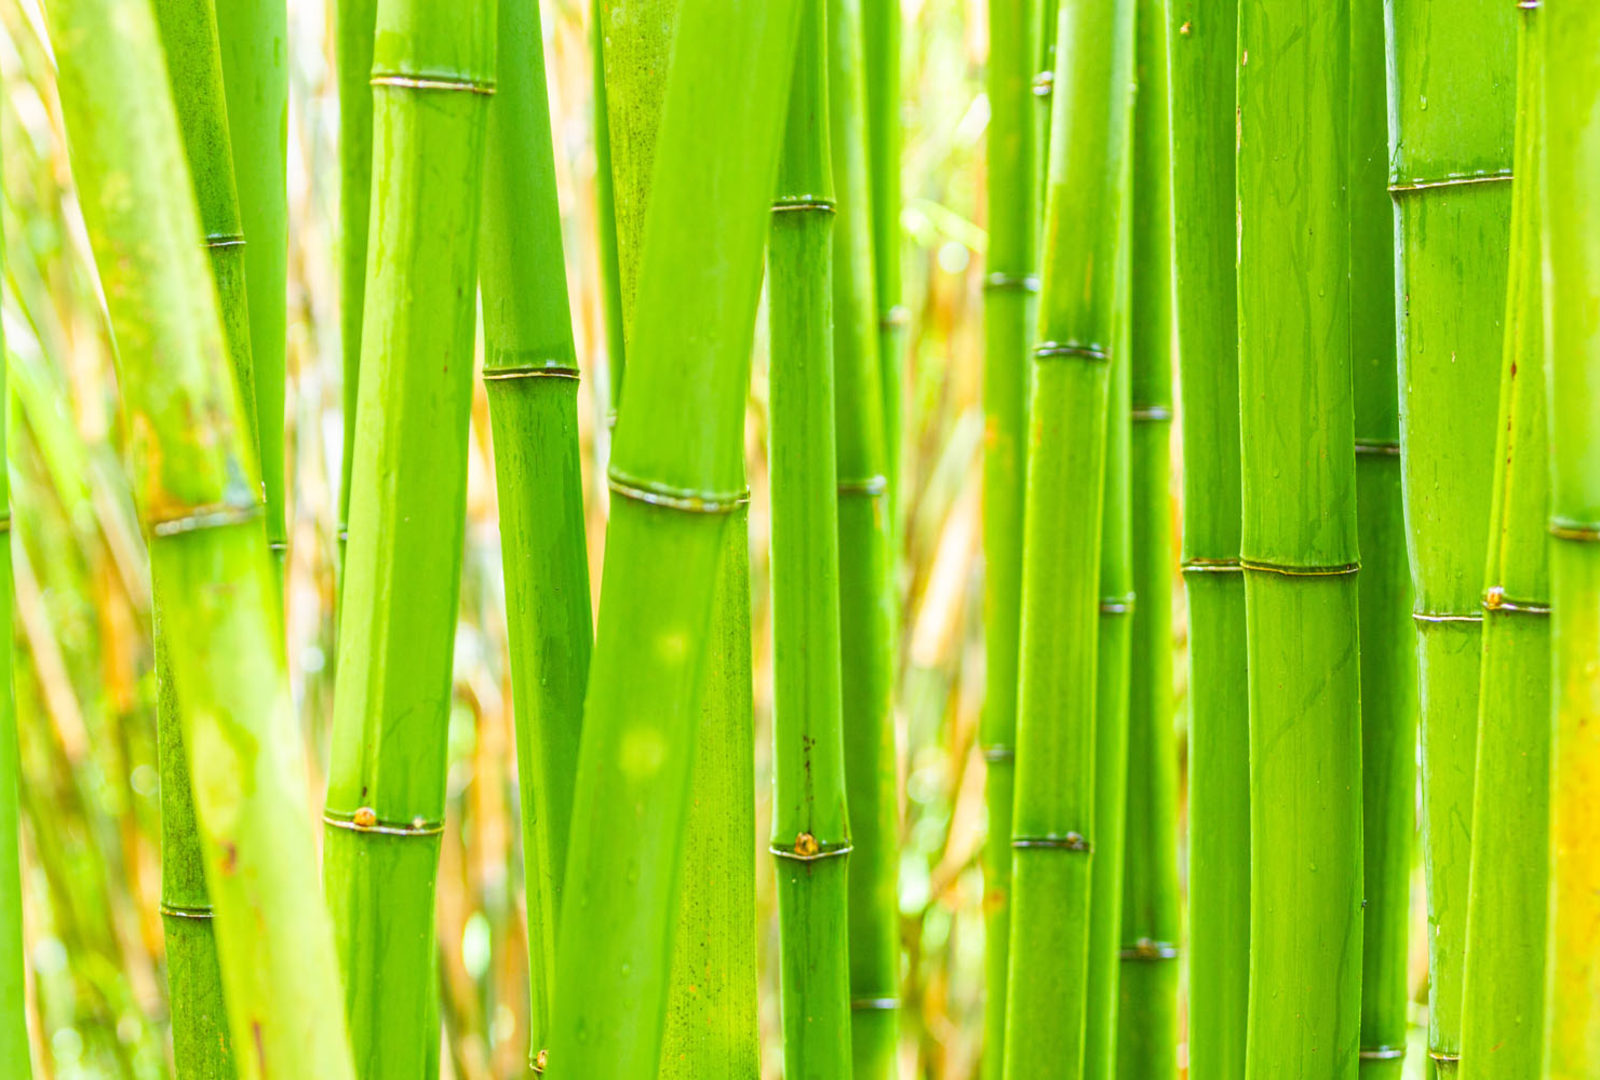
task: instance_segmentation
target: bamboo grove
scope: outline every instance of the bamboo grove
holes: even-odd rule
[[[1600,1068],[1600,12],[1581,0],[992,0],[981,6],[842,0],[4,0],[5,188],[1,611],[15,619],[0,697],[0,1078],[426,1080],[529,1076],[598,1080],[1594,1080]],[[113,740],[127,759],[149,746],[151,857],[106,855],[141,830],[71,817],[107,780],[59,688],[78,661],[37,628],[76,554],[44,552],[38,461],[81,493],[76,530],[118,550],[119,607],[79,606],[120,659],[90,665],[142,733]],[[105,393],[110,468],[47,424]],[[963,103],[936,140],[923,113],[950,79]],[[326,613],[320,684],[308,675],[307,604]],[[134,907],[90,934],[84,911],[115,893]],[[79,273],[70,331],[42,299]],[[463,915],[462,880],[476,872],[499,890]],[[78,897],[61,860],[106,864]],[[98,381],[70,375],[99,340],[108,359]],[[937,676],[924,657],[943,648],[973,660]],[[486,780],[504,778],[499,834]],[[505,697],[502,743],[482,720]],[[86,1042],[63,1008],[96,1015]]]

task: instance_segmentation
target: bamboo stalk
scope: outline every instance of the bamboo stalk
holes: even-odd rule
[[[1243,522],[1241,558],[1245,579],[1250,699],[1251,850],[1250,989],[1246,1077],[1315,1080],[1355,1076],[1360,1031],[1362,870],[1356,490],[1348,296],[1347,122],[1350,33],[1348,2],[1248,0],[1240,6],[1238,87],[1239,323]],[[1313,243],[1309,237],[1338,237],[1338,243]]]
[[[697,731],[701,683],[730,519],[743,499],[742,423],[753,322],[760,286],[760,258],[777,159],[779,124],[789,80],[797,8],[792,0],[681,0],[656,146],[667,160],[697,163],[694,168],[660,170],[651,183],[629,339],[628,391],[653,407],[620,418],[611,465],[613,497],[597,640],[587,694],[558,948],[551,1059],[564,1075],[653,1080],[659,1073]],[[607,71],[615,70],[614,37],[607,41]],[[624,193],[618,181],[620,247]]]
[[[983,388],[985,423],[983,494],[985,700],[979,736],[985,761],[988,832],[983,855],[986,954],[983,1077],[1002,1077],[1011,891],[1011,824],[1013,808],[1029,369],[1026,361],[1036,316],[1038,223],[1037,170],[1037,109],[1031,89],[1036,59],[1038,0],[993,0],[988,7],[990,51],[987,85],[991,114],[986,146],[988,243],[984,301],[985,345]]]
[[[325,829],[325,885],[336,928],[355,1061],[361,1076],[434,1076],[440,1049],[433,897],[445,803],[446,742],[463,536],[484,135],[496,69],[496,6],[487,0],[462,6],[427,0],[379,0],[373,67],[373,204],[357,419]]]
[[[327,916],[308,883],[317,874],[312,838],[296,814],[307,796],[285,668],[274,574],[261,520],[259,486],[245,400],[225,359],[222,326],[198,240],[202,236],[150,7],[135,0],[61,0],[48,13],[74,170],[118,348],[116,356],[132,444],[138,502],[151,534],[152,575],[160,598],[203,842],[232,1040],[251,1050],[235,1058],[241,1077],[351,1077]]]
[[[1172,525],[1169,493],[1172,407],[1173,254],[1167,30],[1163,0],[1139,0],[1136,51],[1138,87],[1134,124],[1130,308],[1131,450],[1131,588],[1139,600],[1131,620],[1131,656],[1126,775],[1126,840],[1121,868],[1120,973],[1116,1063],[1116,1075],[1137,1080],[1176,1079],[1177,1063],[1180,906],[1177,869],[1178,759],[1173,737]]]
[[[1429,1053],[1434,1071],[1453,1069],[1461,1046],[1461,995],[1482,619],[1480,590],[1487,549],[1509,232],[1512,125],[1514,6],[1501,0],[1455,0],[1447,4],[1389,0],[1390,185],[1395,201],[1397,294],[1404,296],[1399,329],[1401,463],[1416,613],[1422,760],[1422,833],[1429,908]]]
[[[1113,5],[1071,0],[1060,5],[1038,343],[1034,350],[1024,541],[1020,676],[1013,852],[1013,911],[1009,948],[1005,1073],[1009,1080],[1082,1076],[1084,1068],[1092,854],[1097,837],[1093,820],[1099,575],[1110,381],[1108,358],[1115,329],[1116,279],[1126,187],[1134,6],[1130,0]]]
[[[1182,392],[1184,582],[1189,612],[1189,873],[1188,1056],[1193,1080],[1234,1080],[1243,1075],[1248,991],[1250,858],[1249,815],[1249,726],[1244,586],[1239,567],[1241,507],[1236,303],[1234,113],[1237,5],[1204,5],[1197,0],[1168,0],[1174,220],[1175,303]]]
[[[1594,391],[1600,344],[1592,314],[1600,288],[1600,231],[1596,227],[1595,161],[1600,158],[1600,55],[1593,46],[1600,37],[1600,7],[1553,0],[1544,16],[1542,211],[1545,353],[1549,415],[1551,542],[1553,743],[1550,797],[1550,889],[1546,1028],[1542,1075],[1550,1080],[1575,1080],[1600,1073],[1600,837],[1594,793],[1600,784],[1600,738],[1592,721],[1600,702],[1600,575],[1600,444],[1594,437],[1600,406]]]
[[[194,806],[163,614],[158,604],[154,619],[162,833],[162,916],[171,1004],[174,1064],[184,1076],[229,1078],[235,1073],[209,895],[206,888],[201,837]],[[254,390],[243,227],[236,191],[216,15],[211,0],[174,0],[154,8],[180,132],[183,141],[219,311],[225,347],[245,408],[251,443],[258,449],[258,419],[253,413]]]
[[[840,193],[833,229],[832,297],[844,760],[852,851],[848,871],[852,1074],[858,1080],[891,1080],[899,1074],[896,1060],[899,1023],[899,939],[897,762],[892,702],[894,610],[891,573],[887,470],[875,292],[869,158],[866,148],[862,0],[828,0],[826,15],[830,155],[835,189]]]
[[[620,396],[626,356],[609,116],[602,24],[604,13],[602,0],[592,0],[590,8],[593,104],[593,126],[596,161],[596,211],[602,300],[608,369],[609,400],[605,404],[608,428],[614,426]]]
[[[486,354],[484,374],[494,438],[517,739],[518,771],[527,899],[531,994],[530,1046],[538,1072],[547,1053],[555,947],[583,706],[593,636],[577,409],[579,373],[569,306],[538,0],[498,0],[499,74],[487,128],[480,267]]]
[[[909,313],[903,304],[900,218],[902,203],[901,152],[902,147],[901,92],[901,14],[899,0],[861,0],[865,114],[872,222],[872,260],[878,317],[878,359],[880,372],[886,467],[889,484],[890,538],[898,535],[899,482],[903,452],[903,368]]]
[[[1414,829],[1417,682],[1415,632],[1411,624],[1412,599],[1401,484],[1394,261],[1394,210],[1387,193],[1388,149],[1383,0],[1351,0],[1350,158],[1351,344],[1355,398],[1357,512],[1362,568],[1358,577],[1362,692],[1363,878],[1364,888],[1360,1073],[1364,1080],[1398,1080],[1403,1071],[1409,1023],[1407,927],[1409,922],[1412,837]]]
[[[1463,982],[1462,1080],[1538,1080],[1542,1075],[1549,871],[1550,727],[1549,436],[1544,384],[1539,184],[1542,45],[1537,7],[1520,8],[1517,126],[1507,317],[1487,572],[1471,866]]]

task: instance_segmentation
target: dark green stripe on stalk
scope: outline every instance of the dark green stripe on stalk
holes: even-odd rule
[[[1549,435],[1544,382],[1539,182],[1542,46],[1536,8],[1524,8],[1519,18],[1518,108],[1511,244],[1495,480],[1484,596],[1484,620],[1466,954],[1463,979],[1462,1080],[1539,1080],[1542,1070],[1549,870],[1550,727]]]
[[[878,359],[880,372],[886,465],[889,482],[890,537],[898,536],[899,478],[902,466],[903,436],[902,374],[909,314],[902,301],[901,231],[900,218],[902,204],[901,35],[901,8],[899,0],[861,0],[866,134],[872,215],[872,260],[879,329]]]
[[[379,0],[373,69],[373,229],[366,287],[360,383],[325,833],[325,886],[336,927],[354,1055],[361,1076],[433,1076],[440,1049],[433,897],[446,797],[447,735],[464,524],[484,135],[496,69],[496,9],[493,1]]]
[[[1089,970],[1090,868],[1096,835],[1093,821],[1102,505],[1109,420],[1109,350],[1114,346],[1118,259],[1126,190],[1134,4],[1067,0],[1060,8],[1051,154],[1046,199],[1039,333],[1034,355],[1025,516],[1016,785],[1013,830],[1013,900],[1008,972],[1005,1074],[1010,1080],[1082,1076]]]
[[[590,6],[593,103],[593,135],[595,147],[595,187],[598,255],[608,370],[609,400],[600,405],[611,423],[615,420],[625,366],[625,342],[609,116],[602,24],[604,13],[601,0],[593,0]]]
[[[1238,86],[1239,324],[1244,569],[1249,652],[1251,813],[1251,964],[1246,1075],[1250,1080],[1342,1080],[1356,1076],[1360,1026],[1362,918],[1362,817],[1355,451],[1348,307],[1348,97],[1350,33],[1348,0],[1246,0],[1240,5]]]

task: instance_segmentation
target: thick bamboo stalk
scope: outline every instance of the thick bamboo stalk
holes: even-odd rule
[[[351,1072],[327,915],[309,883],[317,873],[312,837],[297,813],[307,796],[283,653],[275,578],[261,518],[259,481],[246,404],[226,359],[221,321],[200,246],[201,232],[150,6],[135,0],[62,0],[48,10],[74,172],[118,347],[116,357],[132,443],[137,499],[151,536],[152,576],[159,596],[201,831],[233,1044],[250,1049],[235,1059],[241,1077],[309,1077],[349,1080]]]
[[[286,174],[288,111],[287,0],[214,0],[240,219],[247,242],[243,254],[247,289],[253,401],[265,494],[267,536],[281,568],[286,553],[285,491],[285,397],[288,216]]]
[[[844,753],[852,853],[849,860],[849,947],[853,1076],[858,1080],[891,1080],[899,1073],[896,1062],[899,1012],[899,952],[897,759],[892,705],[894,610],[891,572],[887,469],[873,270],[873,235],[865,115],[861,0],[830,0],[827,4],[829,140],[838,205],[833,230],[832,292]]]
[[[1246,593],[1250,703],[1251,849],[1250,990],[1246,1076],[1251,1080],[1340,1080],[1356,1076],[1360,1021],[1362,871],[1356,488],[1348,297],[1347,117],[1350,34],[1348,0],[1246,0],[1240,5],[1238,89],[1239,323],[1243,522],[1241,553]]]
[[[1594,179],[1600,156],[1600,52],[1600,6],[1552,0],[1544,14],[1542,212],[1545,348],[1552,470],[1550,571],[1553,608],[1553,730],[1550,800],[1550,889],[1546,1035],[1542,1075],[1550,1080],[1576,1080],[1600,1074],[1600,802],[1600,731],[1593,722],[1600,700],[1600,556],[1600,440],[1595,439],[1600,403],[1594,392],[1600,363],[1600,329],[1593,318],[1600,291],[1600,205]]]
[[[628,393],[651,406],[620,418],[610,467],[613,498],[597,640],[586,701],[558,950],[551,1062],[568,1076],[653,1080],[659,1072],[696,744],[702,677],[731,516],[743,501],[742,424],[766,217],[772,195],[782,112],[791,72],[797,7],[793,0],[680,0],[657,146],[666,159],[693,165],[658,172],[651,183],[629,339]]]
[[[1388,157],[1383,0],[1351,0],[1350,160],[1351,346],[1355,400],[1357,511],[1362,568],[1358,579],[1361,641],[1364,897],[1360,1073],[1364,1080],[1397,1080],[1403,1071],[1409,1020],[1407,937],[1415,795],[1416,705],[1416,647],[1401,484],[1394,265],[1394,210],[1387,193]]]
[[[1060,8],[1038,341],[1034,353],[1025,515],[1016,787],[1013,827],[1013,912],[1009,948],[1005,1075],[1010,1080],[1082,1076],[1084,1065],[1092,854],[1096,838],[1093,816],[1101,528],[1118,260],[1126,186],[1134,5],[1067,0]]]
[[[577,410],[578,367],[570,316],[538,0],[498,0],[498,77],[488,120],[480,266],[486,356],[484,372],[494,438],[517,738],[518,772],[527,901],[531,996],[530,1047],[538,1069],[547,1050],[555,947],[585,689],[593,641]]]
[[[463,534],[483,157],[488,106],[496,72],[496,8],[492,0],[460,5],[431,0],[379,0],[373,68],[373,227],[366,288],[359,398],[325,830],[325,886],[334,918],[356,1066],[365,1077],[434,1076],[440,1050],[433,895],[445,803],[446,745]]]
[[[903,452],[902,375],[909,314],[902,301],[901,233],[900,218],[902,202],[901,151],[902,146],[901,91],[901,13],[899,0],[861,0],[866,129],[873,223],[873,269],[879,333],[878,357],[883,403],[885,458],[889,483],[890,537],[898,535],[899,479]]]
[[[1176,318],[1182,392],[1184,582],[1189,612],[1189,873],[1188,1056],[1193,1080],[1238,1080],[1244,1069],[1249,953],[1249,742],[1244,588],[1239,566],[1241,515],[1235,256],[1234,125],[1237,6],[1168,0],[1173,215],[1183,225],[1174,232]]]
[[[833,367],[833,219],[836,213],[829,131],[827,4],[822,0],[804,0],[770,237],[770,465],[772,496],[772,588],[774,651],[774,793],[770,850],[776,858],[785,1075],[793,1080],[838,1080],[852,1071],[847,871],[852,844],[847,809],[842,718],[838,480]]]
[[[163,616],[158,607],[155,620],[158,699],[158,762],[161,774],[162,847],[162,912],[172,1016],[174,1065],[184,1076],[226,1078],[235,1075],[209,897],[205,885],[203,852],[182,739],[182,728]],[[258,448],[245,263],[245,240],[236,191],[216,18],[212,0],[175,0],[155,7],[177,118],[184,145],[222,324],[224,343],[245,405],[252,441]]]
[[[1480,596],[1487,545],[1509,233],[1515,6],[1502,0],[1387,0],[1388,28],[1390,185],[1395,201],[1397,294],[1404,297],[1399,317],[1402,473],[1417,629],[1423,801],[1422,831],[1429,914],[1429,1051],[1434,1070],[1453,1068],[1460,1051],[1461,995],[1482,619]]]
[[[1537,6],[1520,12],[1516,151],[1507,314],[1489,556],[1483,604],[1485,609],[1466,955],[1463,981],[1462,1080],[1538,1080],[1542,1075],[1549,872],[1550,726],[1549,438],[1544,379],[1539,185],[1542,49]]]
[[[1163,0],[1140,0],[1137,18],[1137,81],[1133,145],[1129,366],[1131,385],[1131,587],[1139,601],[1132,617],[1126,796],[1126,839],[1121,867],[1120,975],[1115,1074],[1128,1080],[1175,1080],[1177,1067],[1178,946],[1181,922],[1177,872],[1178,756],[1173,734],[1172,523],[1169,491],[1172,407],[1173,254],[1167,25]]]
[[[985,351],[983,381],[985,420],[983,496],[985,699],[979,735],[985,761],[988,828],[983,857],[986,949],[983,1077],[1002,1077],[1011,889],[1011,823],[1013,808],[1029,369],[1027,358],[1035,323],[1038,285],[1037,106],[1031,90],[1038,32],[1038,0],[993,0],[988,7],[990,50],[987,87],[991,113],[986,145],[988,237],[984,303]]]

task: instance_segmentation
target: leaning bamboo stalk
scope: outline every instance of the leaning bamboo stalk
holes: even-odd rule
[[[1549,872],[1550,728],[1549,436],[1544,384],[1539,186],[1539,140],[1542,45],[1537,6],[1520,13],[1516,151],[1507,314],[1489,556],[1483,603],[1485,608],[1466,955],[1463,981],[1462,1080],[1538,1080],[1542,1075]]]
[[[1351,0],[1350,158],[1351,344],[1355,398],[1357,512],[1362,568],[1358,578],[1361,644],[1364,889],[1360,1073],[1364,1080],[1397,1080],[1403,1071],[1409,1022],[1407,937],[1415,792],[1416,704],[1416,648],[1401,483],[1394,265],[1394,211],[1387,192],[1388,153],[1383,0]]]
[[[1388,29],[1390,185],[1395,204],[1397,294],[1404,296],[1399,329],[1401,467],[1415,604],[1422,753],[1422,832],[1429,918],[1429,1053],[1435,1068],[1452,1069],[1461,1049],[1461,983],[1467,898],[1482,617],[1481,588],[1487,550],[1509,231],[1514,71],[1514,5],[1504,0],[1388,0]]]
[[[1170,495],[1172,392],[1173,249],[1167,30],[1163,0],[1139,0],[1136,54],[1138,87],[1134,123],[1129,361],[1131,388],[1131,587],[1139,602],[1132,616],[1126,778],[1126,839],[1121,865],[1122,889],[1116,1074],[1128,1080],[1176,1078],[1177,1063],[1180,906],[1177,869],[1178,759],[1173,733],[1172,544]]]
[[[1600,698],[1600,522],[1600,440],[1595,439],[1600,403],[1595,394],[1600,342],[1593,314],[1600,291],[1600,241],[1595,166],[1600,154],[1600,51],[1600,6],[1553,0],[1544,14],[1542,232],[1544,279],[1544,331],[1552,470],[1550,572],[1553,607],[1553,732],[1550,798],[1550,888],[1546,1031],[1542,1075],[1550,1080],[1576,1080],[1600,1074],[1600,802],[1600,731],[1593,722]]]
[[[1081,1076],[1084,1068],[1093,814],[1101,529],[1118,256],[1122,233],[1135,5],[1129,0],[1112,5],[1069,0],[1060,6],[1038,343],[1035,347],[1025,514],[1016,787],[1013,827],[1013,910],[1009,948],[1005,1073],[1010,1080]]]
[[[1246,588],[1250,710],[1251,840],[1250,989],[1246,1077],[1327,1080],[1354,1074],[1359,1041],[1362,875],[1356,487],[1348,303],[1347,109],[1350,36],[1348,2],[1246,0],[1240,5],[1238,86],[1239,324],[1243,521],[1241,556]],[[1314,243],[1307,237],[1336,237],[1337,243]]]
[[[446,745],[464,522],[479,228],[486,121],[496,70],[496,6],[489,0],[460,5],[434,0],[379,0],[373,67],[373,204],[356,431],[325,828],[325,887],[335,923],[355,1062],[363,1077],[431,1076],[440,1050],[433,898],[445,802]]]
[[[873,270],[873,236],[865,120],[861,1],[827,0],[829,141],[838,203],[833,230],[832,293],[844,753],[852,853],[849,860],[849,950],[853,1076],[858,1080],[890,1080],[899,1073],[896,1062],[899,1021],[899,948],[897,767],[892,705],[894,609],[892,598],[886,455]]]
[[[985,697],[979,737],[986,766],[987,835],[983,856],[986,959],[983,1076],[1002,1076],[1010,909],[1011,823],[1013,809],[1028,385],[1027,353],[1036,318],[1038,230],[1036,144],[1038,107],[1031,91],[1038,32],[1038,0],[994,0],[988,6],[990,50],[987,85],[991,114],[986,146],[988,235],[984,303],[985,347],[982,396],[985,414],[983,497]]]
[[[862,0],[861,38],[863,45],[865,112],[873,228],[872,255],[879,338],[878,350],[890,512],[890,536],[898,536],[899,478],[902,462],[902,374],[909,314],[902,301],[901,232],[900,219],[902,199],[901,157],[902,139],[901,96],[901,13],[899,0]]]
[[[547,1051],[555,946],[583,705],[593,639],[577,409],[579,374],[569,306],[538,0],[498,0],[498,77],[487,129],[480,267],[486,357],[484,375],[492,423],[506,590],[527,901],[531,996],[530,1043],[537,1072],[542,1071]]]
[[[620,416],[611,463],[612,506],[597,639],[586,700],[558,950],[551,1061],[568,1076],[655,1080],[661,1063],[663,1015],[667,1006],[702,676],[730,522],[743,500],[742,424],[762,249],[777,160],[779,123],[789,84],[797,7],[793,0],[681,0],[659,124],[658,151],[667,160],[696,163],[693,168],[658,170],[651,184],[628,340],[627,394],[653,406]]]
[[[297,816],[307,797],[279,627],[276,581],[261,519],[259,477],[244,399],[226,359],[221,322],[200,245],[201,234],[150,7],[135,0],[62,0],[48,8],[67,134],[87,225],[118,347],[116,355],[132,445],[138,503],[150,530],[152,573],[161,604],[202,836],[233,1044],[251,1049],[235,1058],[241,1077],[352,1077],[327,916],[309,883],[317,873],[312,837]]]
[[[173,683],[166,622],[157,596],[155,634],[162,839],[162,921],[166,949],[175,1067],[185,1076],[226,1078],[235,1074],[209,896],[205,884],[203,851],[182,739],[182,720]],[[253,414],[254,390],[243,227],[237,200],[217,24],[212,0],[173,0],[154,8],[192,183],[223,329],[224,342],[246,410],[252,444],[259,448],[257,417]]]
[[[1193,1080],[1235,1080],[1244,1070],[1249,952],[1249,744],[1244,584],[1239,565],[1241,513],[1235,254],[1234,128],[1237,8],[1234,4],[1208,5],[1196,0],[1168,0],[1173,215],[1182,225],[1174,234],[1177,335],[1182,387],[1183,570],[1189,614],[1190,733],[1189,738],[1189,1065]]]

